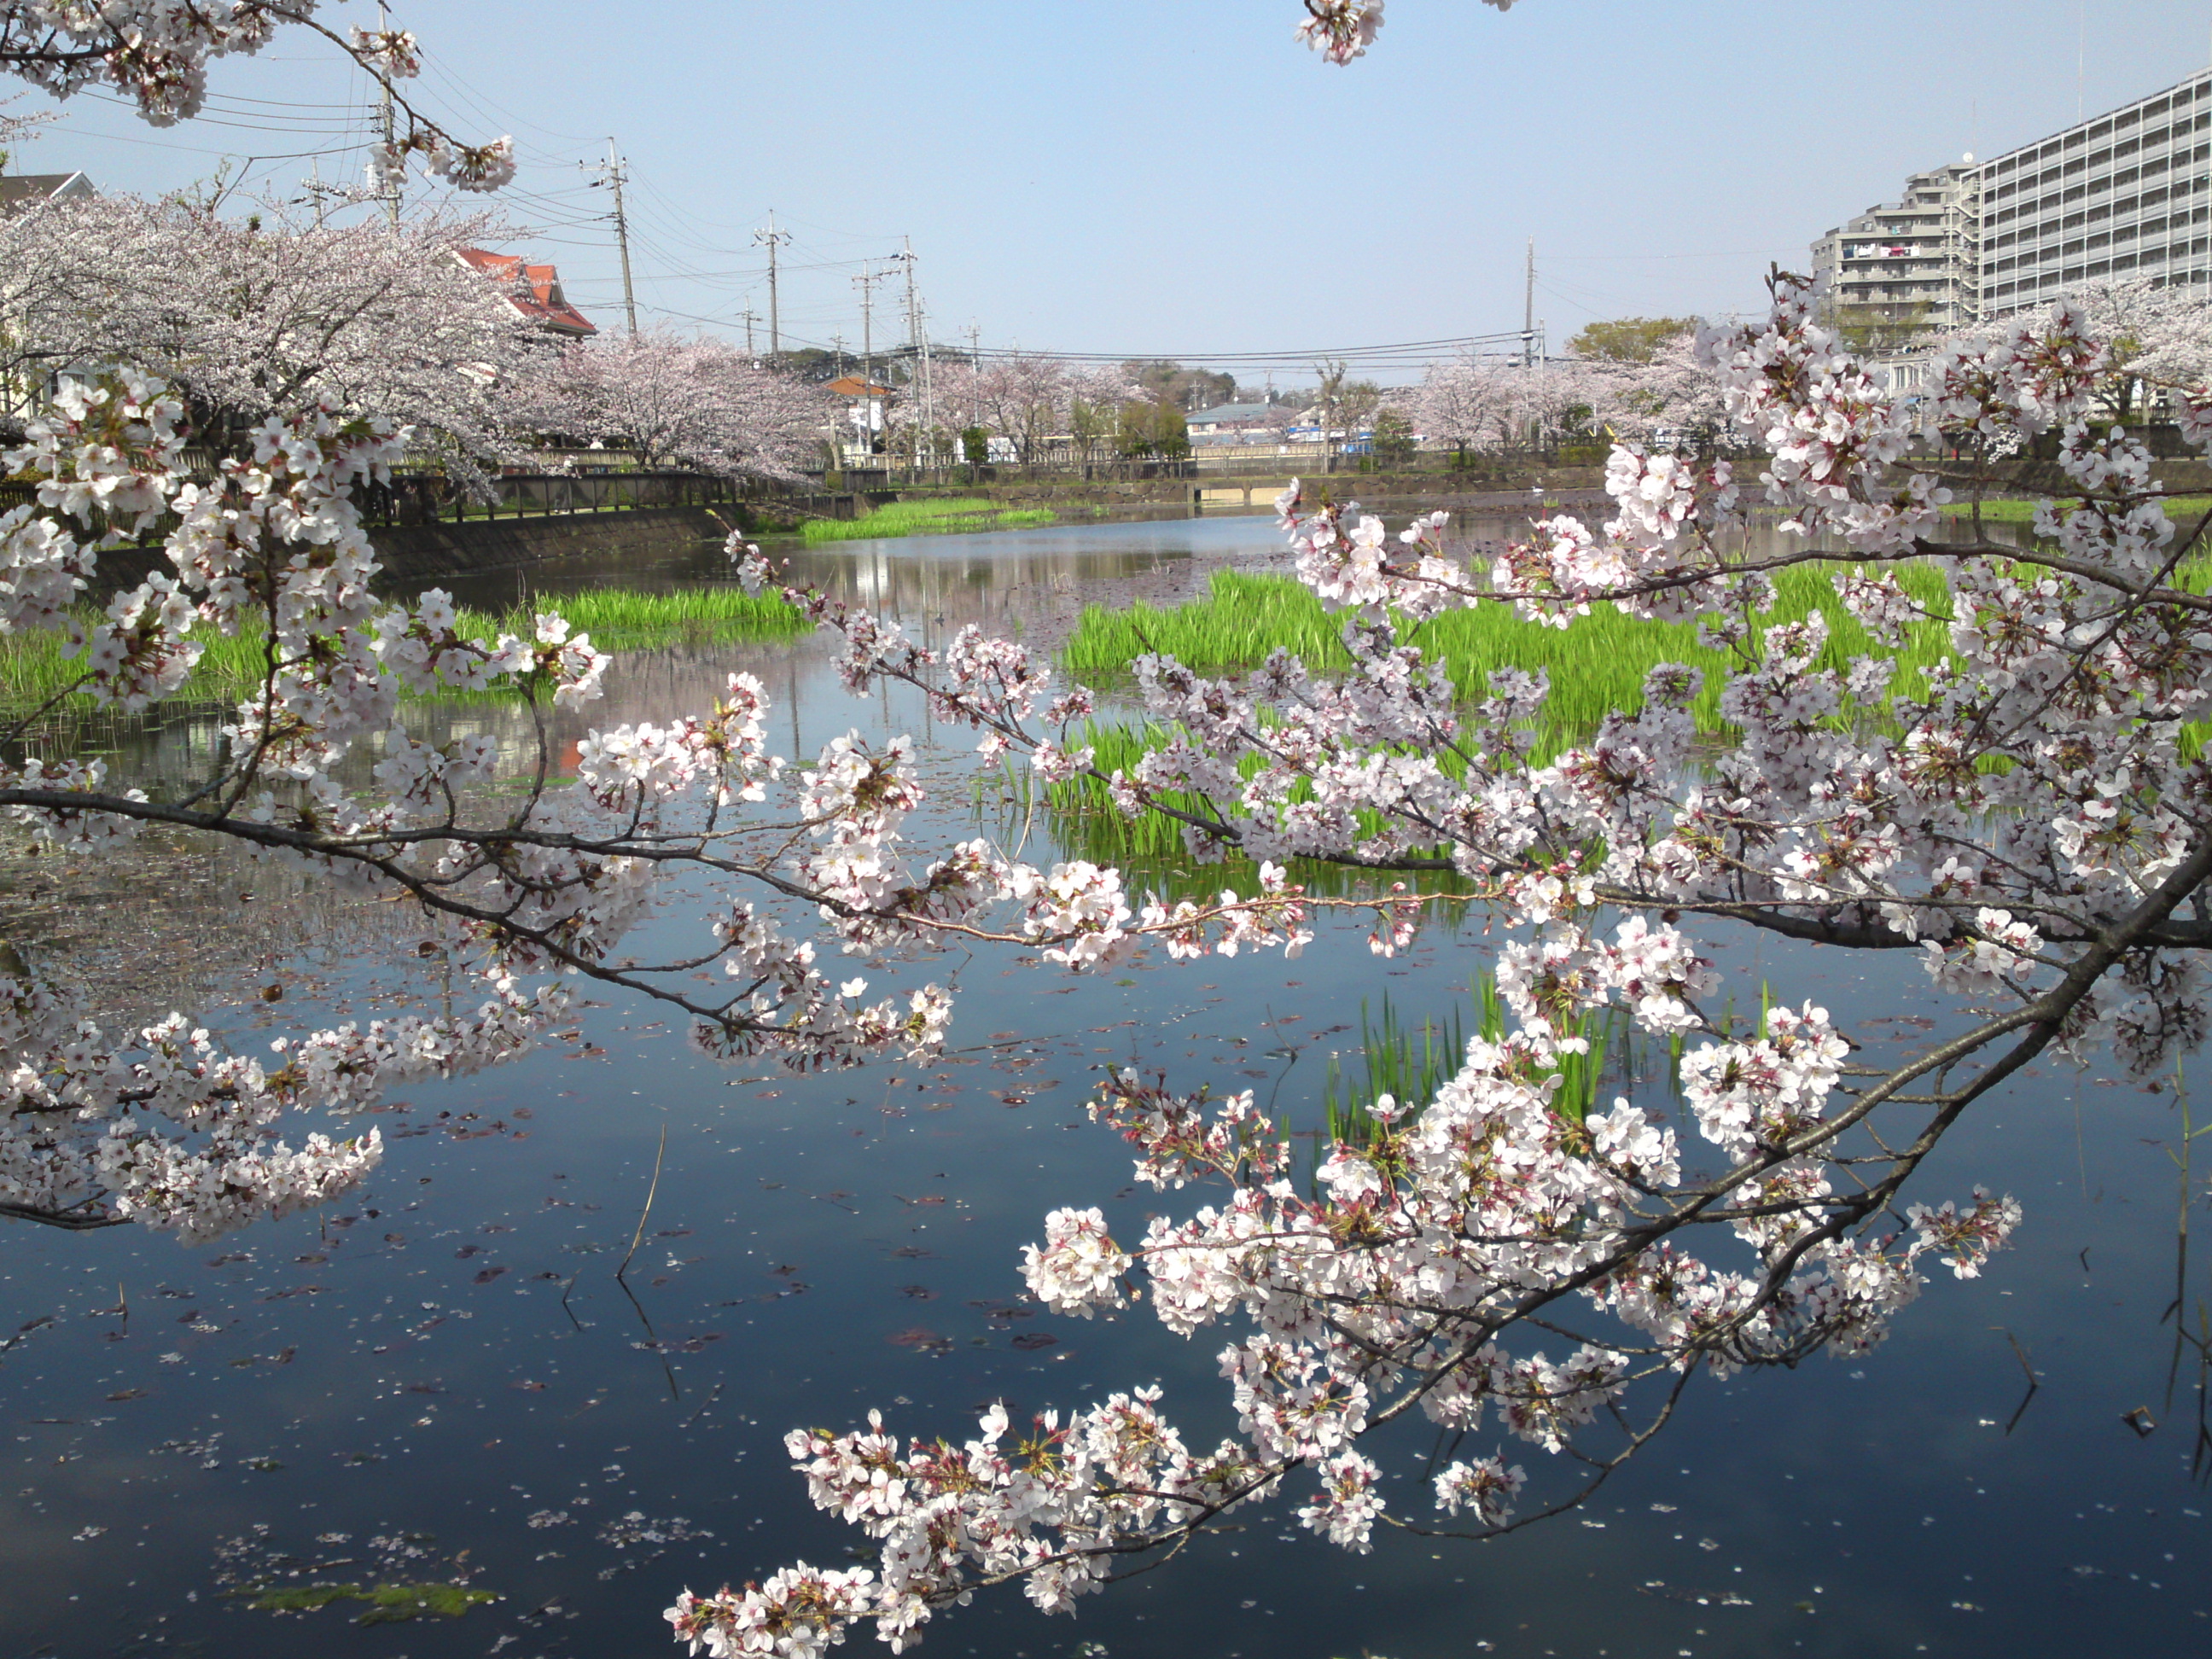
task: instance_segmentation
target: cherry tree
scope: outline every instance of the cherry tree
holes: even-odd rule
[[[2196,288],[2141,277],[2090,280],[2070,288],[2066,298],[2082,313],[2088,330],[2110,345],[2109,359],[2100,390],[2099,413],[2106,418],[2124,422],[2165,417],[2166,410],[2144,405],[2143,392],[2160,385],[2200,381],[2212,375],[2212,303]],[[1962,344],[1984,341],[2002,332],[2004,324],[1991,321],[1960,331],[1951,339]]]
[[[1601,367],[1571,359],[1529,363],[1468,355],[1446,364],[1431,365],[1409,401],[1409,412],[1425,437],[1452,445],[1462,453],[1523,448],[1557,441],[1607,396],[1611,382]]]
[[[409,427],[413,454],[441,456],[465,472],[512,448],[497,393],[544,350],[538,337],[454,252],[496,231],[483,216],[416,216],[391,228],[383,223],[323,224],[289,221],[276,204],[228,216],[193,203],[115,198],[56,204],[0,222],[0,313],[10,319],[0,351],[0,370],[24,378],[86,365],[122,365],[165,385],[183,401],[192,441],[222,453],[250,454],[258,427],[274,414],[316,404],[352,416],[379,416]]]
[[[539,431],[575,439],[597,439],[636,449],[647,467],[682,466],[730,476],[789,478],[816,452],[835,415],[823,391],[769,368],[718,337],[658,328],[578,343],[542,357],[518,379],[508,399],[509,419]]]
[[[1501,377],[1493,365],[1470,355],[1444,364],[1431,364],[1409,399],[1409,415],[1425,440],[1450,445],[1462,454],[1498,449],[1505,439],[1505,417]]]
[[[1580,365],[1593,422],[1616,436],[1649,441],[1661,435],[1692,445],[1708,444],[1726,429],[1728,420],[1724,380],[1700,358],[1698,329],[1688,329],[1661,343],[1648,362],[1590,362]]]
[[[1042,354],[1018,351],[970,365],[947,365],[938,372],[938,394],[947,408],[972,413],[973,422],[1012,446],[1023,465],[1033,465],[1043,440],[1065,428],[1072,398],[1091,399],[1094,390],[1066,360]]]

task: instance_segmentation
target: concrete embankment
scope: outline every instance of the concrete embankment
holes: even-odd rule
[[[623,554],[647,562],[720,540],[728,532],[708,509],[689,506],[370,528],[369,535],[389,581],[402,589],[433,585],[445,579],[525,568],[546,561]],[[173,571],[166,555],[158,547],[125,547],[101,554],[96,586],[100,596],[137,585],[150,573]]]
[[[401,583],[520,568],[550,560],[622,553],[646,561],[690,550],[706,540],[720,540],[727,532],[725,525],[702,507],[670,507],[601,513],[374,528],[369,535],[387,574]]]

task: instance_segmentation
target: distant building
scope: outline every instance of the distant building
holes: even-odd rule
[[[1942,330],[2045,305],[2082,283],[2147,278],[2159,286],[2191,285],[2212,292],[2212,71],[2208,69],[2168,88],[1981,162],[1973,158],[1910,178],[1899,200],[1873,209],[1827,233],[1811,247],[1814,273],[1828,279],[1833,302],[1868,318]]]
[[[78,172],[66,173],[0,175],[0,214],[9,214],[47,202],[91,199],[98,194],[85,174]]]
[[[1995,158],[1978,168],[1980,207],[1979,311],[1988,318],[2045,303],[2079,282],[2148,276],[2162,286],[2212,282],[2212,257],[2208,257],[2208,155],[2212,126],[2212,71],[2200,71],[2179,85]]]
[[[1899,200],[1877,206],[1827,233],[1813,247],[1813,273],[1827,280],[1832,302],[1867,318],[1948,331],[1974,319],[1978,301],[1977,245],[1974,204],[1976,170],[1969,161],[1911,176]]]
[[[1193,435],[1214,433],[1223,429],[1244,427],[1263,420],[1270,414],[1274,405],[1266,402],[1243,402],[1223,404],[1193,412],[1188,417],[1188,424]]]
[[[496,254],[477,248],[454,248],[455,258],[492,281],[515,314],[553,336],[579,340],[595,335],[599,331],[565,298],[556,265],[530,264],[519,257]]]
[[[1188,436],[1194,444],[1231,444],[1256,441],[1279,431],[1287,412],[1267,402],[1243,402],[1219,405],[1191,413],[1188,418]]]
[[[854,434],[847,441],[866,453],[880,453],[886,428],[889,407],[898,395],[893,388],[873,382],[858,374],[848,374],[830,381],[826,388],[833,396],[845,399],[848,405],[848,419]]]

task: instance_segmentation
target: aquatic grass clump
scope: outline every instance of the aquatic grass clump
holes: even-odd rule
[[[805,632],[810,625],[798,611],[775,594],[751,595],[732,584],[659,591],[601,587],[524,602],[496,614],[470,608],[458,609],[456,629],[464,637],[493,641],[504,633],[530,637],[538,611],[556,611],[599,648],[617,653],[678,644],[703,645],[789,638]],[[0,635],[0,711],[36,709],[67,690],[82,677],[82,659],[66,654],[66,641],[57,629]],[[227,636],[207,630],[195,633],[204,649],[179,702],[234,703],[260,685],[266,672],[266,635],[258,629]],[[76,611],[78,623],[88,630],[101,619],[100,613],[86,605]],[[62,706],[65,708],[89,708],[90,698],[73,695]]]
[[[475,1606],[494,1603],[501,1598],[494,1593],[460,1583],[381,1583],[365,1587],[356,1583],[317,1583],[301,1585],[258,1585],[234,1592],[252,1610],[281,1613],[313,1612],[343,1601],[367,1603],[368,1607],[355,1622],[364,1626],[411,1621],[422,1617],[460,1618]]]
[[[607,650],[637,649],[685,642],[714,643],[786,638],[806,632],[810,625],[800,612],[775,593],[750,594],[736,585],[714,585],[659,591],[609,587],[585,590],[517,606],[496,617],[472,610],[463,610],[461,631],[487,636],[501,632],[529,633],[534,610],[556,611],[569,623],[572,631],[589,633],[595,645]]]
[[[1563,630],[1522,619],[1505,604],[1489,603],[1446,612],[1411,631],[1407,641],[1441,665],[1465,701],[1486,696],[1489,673],[1504,666],[1546,674],[1551,689],[1535,730],[1534,757],[1540,763],[1590,736],[1607,714],[1640,710],[1649,672],[1662,663],[1683,663],[1702,671],[1705,682],[1691,708],[1699,732],[1723,741],[1732,735],[1718,708],[1729,657],[1699,644],[1696,625],[1633,618],[1603,603]],[[1172,656],[1201,673],[1231,674],[1256,666],[1280,646],[1321,675],[1345,672],[1351,664],[1340,636],[1346,617],[1326,611],[1310,589],[1289,576],[1217,571],[1206,595],[1164,611],[1139,603],[1121,611],[1088,606],[1061,656],[1070,675],[1105,685],[1126,679],[1131,661],[1148,651]],[[1057,835],[1093,860],[1168,864],[1186,857],[1178,826],[1154,814],[1133,822],[1118,811],[1103,782],[1082,776],[1045,791]],[[1829,639],[1815,667],[1845,672],[1854,656],[1886,654],[1839,601],[1828,568],[1808,565],[1776,573],[1776,603],[1765,623],[1796,621],[1819,609],[1829,623]],[[1091,721],[1074,742],[1092,746],[1099,772],[1131,771],[1143,754],[1169,739],[1165,727]],[[1894,696],[1924,696],[1929,670],[1949,656],[1947,621],[1913,624],[1891,684]],[[1939,618],[1948,615],[1948,590],[1936,569],[1908,566],[1896,574],[1913,596]],[[1234,805],[1168,797],[1168,805],[1207,814]],[[1239,769],[1248,778],[1259,769],[1259,757],[1244,756]],[[1451,773],[1458,759],[1447,752],[1437,758]]]
[[[1407,641],[1443,667],[1463,699],[1486,696],[1488,673],[1504,666],[1546,674],[1551,687],[1537,736],[1540,760],[1588,737],[1607,714],[1640,709],[1647,673],[1662,663],[1683,663],[1704,672],[1705,684],[1692,709],[1700,732],[1723,733],[1718,697],[1728,658],[1699,644],[1695,625],[1638,619],[1603,603],[1563,630],[1521,619],[1504,603],[1487,603],[1448,611],[1411,631]],[[1170,655],[1199,672],[1218,674],[1255,667],[1279,645],[1319,673],[1342,672],[1351,665],[1340,636],[1346,617],[1327,612],[1310,590],[1289,576],[1216,572],[1208,595],[1164,611],[1139,603],[1120,611],[1086,607],[1062,657],[1071,675],[1109,684],[1146,651]],[[1854,656],[1886,655],[1841,603],[1826,568],[1797,566],[1776,574],[1777,601],[1769,622],[1792,622],[1820,610],[1829,624],[1829,640],[1814,667],[1844,672]],[[1947,623],[1935,621],[1912,625],[1892,685],[1896,695],[1924,696],[1927,670],[1949,655]],[[1939,572],[1910,566],[1897,573],[1906,588],[1937,617],[1948,615],[1948,595]]]
[[[1412,1025],[1404,1020],[1386,992],[1378,1019],[1363,998],[1360,1009],[1359,1079],[1351,1081],[1338,1054],[1328,1056],[1322,1102],[1327,1142],[1358,1148],[1372,1145],[1382,1127],[1372,1113],[1382,1096],[1389,1095],[1404,1121],[1415,1118],[1463,1065],[1470,1035],[1494,1043],[1503,1041],[1509,1024],[1494,973],[1485,969],[1468,986],[1469,1002]],[[1665,1054],[1664,1077],[1670,1092],[1678,1097],[1682,1040],[1679,1035],[1662,1040],[1640,1031],[1626,1006],[1608,1005],[1581,1013],[1567,1036],[1581,1038],[1585,1048],[1564,1048],[1543,1076],[1559,1079],[1550,1103],[1561,1115],[1580,1125],[1600,1106],[1602,1088],[1632,1090],[1639,1081],[1660,1078],[1659,1056]]]
[[[808,544],[853,540],[892,538],[932,533],[959,533],[1049,524],[1059,516],[1051,509],[1006,507],[986,498],[945,498],[895,501],[884,504],[854,520],[810,520],[804,524],[801,534]]]

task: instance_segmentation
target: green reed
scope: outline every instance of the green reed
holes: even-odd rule
[[[1407,640],[1443,668],[1463,699],[1485,696],[1489,672],[1504,666],[1545,673],[1551,689],[1534,735],[1539,762],[1591,735],[1607,714],[1640,709],[1646,675],[1661,663],[1683,663],[1703,671],[1704,684],[1691,709],[1698,731],[1720,740],[1730,735],[1718,706],[1729,658],[1698,643],[1695,625],[1634,619],[1604,604],[1563,630],[1522,620],[1504,605],[1487,604],[1448,612],[1410,631]],[[1062,656],[1070,674],[1109,685],[1146,650],[1170,655],[1203,673],[1232,672],[1255,666],[1279,645],[1321,674],[1346,672],[1351,661],[1340,637],[1344,618],[1326,612],[1310,590],[1289,577],[1218,571],[1207,595],[1166,611],[1139,604],[1119,611],[1088,607]],[[1115,811],[1103,782],[1082,777],[1046,791],[1058,831],[1094,859],[1171,860],[1183,849],[1180,829],[1156,815],[1132,823]],[[1829,623],[1829,638],[1815,667],[1844,671],[1854,656],[1886,654],[1841,604],[1827,571],[1809,566],[1778,573],[1776,605],[1764,624],[1799,620],[1818,609]],[[1093,746],[1099,771],[1127,770],[1171,734],[1154,723],[1139,726],[1092,721],[1074,739]],[[1924,696],[1929,670],[1948,656],[1948,623],[1938,620],[1912,625],[1891,684],[1897,695]],[[1948,612],[1947,592],[1936,570],[1906,566],[1899,576],[1915,598],[1939,618]],[[1170,797],[1170,805],[1207,812],[1209,803]],[[1246,778],[1259,770],[1260,757],[1248,754],[1240,764]],[[1458,763],[1447,753],[1438,757],[1449,771]]]
[[[568,622],[572,634],[587,634],[595,647],[612,653],[682,644],[703,646],[744,641],[787,639],[807,630],[802,615],[777,595],[750,595],[733,585],[662,591],[602,588],[524,601],[497,614],[465,607],[458,611],[457,630],[463,637],[492,641],[502,634],[532,635],[536,611],[556,611]],[[82,675],[82,658],[66,654],[66,641],[56,629],[0,635],[0,709],[20,711],[39,708],[76,685]],[[266,635],[256,628],[229,636],[206,631],[195,634],[205,650],[177,701],[234,703],[259,686],[268,671]],[[77,616],[88,629],[101,618],[87,606]],[[70,697],[64,707],[90,707],[90,700],[80,694]]]
[[[1696,625],[1637,619],[1603,604],[1563,630],[1522,620],[1504,605],[1487,603],[1449,611],[1410,631],[1407,641],[1442,667],[1463,699],[1485,696],[1488,672],[1507,667],[1546,673],[1551,688],[1537,732],[1540,759],[1588,737],[1608,714],[1640,709],[1645,676],[1662,663],[1680,663],[1703,671],[1705,684],[1692,708],[1700,732],[1723,733],[1718,700],[1728,657],[1699,645]],[[1218,673],[1255,666],[1279,645],[1318,673],[1341,672],[1351,665],[1340,637],[1345,617],[1326,612],[1309,589],[1289,577],[1218,571],[1207,596],[1165,611],[1139,604],[1120,611],[1087,607],[1063,655],[1071,674],[1109,684],[1146,650],[1169,655],[1202,672]],[[1771,623],[1801,620],[1817,608],[1829,623],[1829,638],[1814,667],[1844,671],[1856,655],[1887,655],[1843,605],[1825,568],[1802,566],[1779,572]],[[1946,622],[1913,624],[1897,661],[1893,690],[1907,697],[1925,695],[1927,670],[1949,655]],[[1947,590],[1934,569],[1906,566],[1898,573],[1907,589],[1937,617],[1948,616]]]
[[[1056,521],[1057,514],[1048,508],[1008,508],[985,498],[946,498],[896,501],[879,506],[863,516],[849,520],[808,520],[802,527],[802,537],[808,544],[862,539],[891,538],[932,533],[957,533],[1048,524]]]
[[[1494,1043],[1507,1031],[1506,1013],[1492,973],[1486,970],[1470,982],[1468,1002],[1413,1026],[1401,1017],[1386,992],[1378,1019],[1363,999],[1360,1015],[1359,1079],[1351,1082],[1338,1055],[1329,1057],[1323,1090],[1324,1128],[1329,1142],[1355,1146],[1371,1145],[1381,1127],[1372,1111],[1382,1095],[1390,1095],[1401,1110],[1401,1123],[1417,1118],[1443,1085],[1462,1069],[1470,1033]],[[1563,1052],[1540,1078],[1558,1078],[1551,1104],[1562,1116],[1581,1125],[1597,1107],[1605,1084],[1630,1088],[1648,1075],[1657,1076],[1658,1041],[1638,1030],[1628,1009],[1609,1006],[1583,1012],[1568,1035],[1588,1044],[1583,1052]],[[1677,1094],[1681,1042],[1678,1036],[1665,1044],[1668,1088]]]

